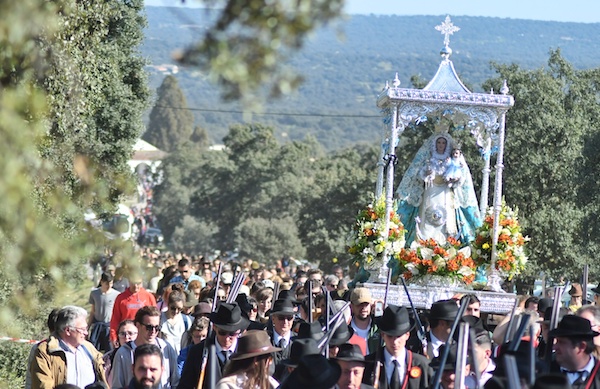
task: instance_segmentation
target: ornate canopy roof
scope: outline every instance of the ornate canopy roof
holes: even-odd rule
[[[451,23],[449,15],[441,25],[436,27],[444,36],[444,47],[440,52],[442,59],[436,74],[423,89],[417,89],[401,88],[397,73],[391,86],[388,81],[377,99],[377,106],[381,108],[385,116],[391,115],[391,108],[395,106],[398,110],[399,125],[406,126],[411,122],[432,114],[439,112],[439,116],[451,116],[455,124],[459,122],[471,131],[475,138],[479,147],[483,149],[486,138],[491,138],[492,152],[497,148],[497,134],[499,117],[514,105],[514,97],[508,94],[508,88],[505,82],[500,90],[500,94],[490,93],[473,93],[464,85],[458,76],[450,58],[452,51],[449,45],[449,36],[460,29]]]

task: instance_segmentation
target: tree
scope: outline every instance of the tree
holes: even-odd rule
[[[598,124],[600,106],[596,99],[600,79],[597,71],[577,71],[561,56],[559,50],[550,52],[548,68],[529,71],[514,65],[494,65],[501,76],[486,83],[487,90],[494,86],[497,91],[505,78],[515,98],[515,105],[507,114],[507,132],[505,154],[505,180],[504,191],[507,203],[518,206],[525,230],[532,238],[529,249],[534,269],[544,270],[557,277],[578,277],[584,264],[589,263],[597,273],[598,269],[588,248],[598,248],[599,238],[589,233],[594,229],[587,224],[595,208],[592,204],[594,195],[598,190],[598,182],[589,180],[597,170],[595,153],[586,152],[586,144],[596,137],[594,130]]]
[[[186,99],[178,84],[177,79],[171,75],[166,76],[158,90],[158,96],[157,101],[150,114],[150,118],[147,130],[143,136],[143,139],[160,149],[169,152],[174,150],[180,145],[190,140],[194,130],[194,118],[192,113],[188,110]]]
[[[57,291],[68,294],[82,283],[86,275],[83,265],[103,247],[94,230],[84,224],[83,213],[88,208],[111,209],[119,195],[126,190],[131,177],[127,163],[141,128],[141,115],[146,105],[147,90],[142,69],[144,63],[136,49],[141,40],[143,23],[142,1],[112,2],[25,0],[1,4],[1,29],[12,33],[0,35],[0,44],[3,48],[0,58],[0,172],[0,193],[2,200],[0,213],[0,333],[37,340],[46,335],[45,316],[54,303]],[[0,368],[0,381],[17,385],[23,366],[13,371]],[[9,346],[2,344],[0,355],[15,355],[6,351]],[[15,361],[26,358],[27,350]]]

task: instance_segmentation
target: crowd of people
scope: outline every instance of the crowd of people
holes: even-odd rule
[[[594,302],[587,302],[579,283],[570,288],[571,300],[565,305],[548,298],[520,296],[518,307],[506,316],[481,312],[481,303],[475,293],[434,302],[429,310],[424,311],[388,304],[381,312],[367,287],[349,287],[350,281],[342,266],[334,266],[328,274],[307,265],[298,265],[284,258],[272,267],[252,261],[227,261],[147,252],[139,266],[119,267],[106,263],[97,287],[90,294],[90,308],[68,306],[53,310],[48,319],[49,337],[33,347],[28,362],[27,388],[195,389],[200,388],[391,388],[517,388],[600,388],[600,362],[600,308],[597,304],[600,289],[596,288]],[[472,330],[463,335],[461,323],[467,323]]]

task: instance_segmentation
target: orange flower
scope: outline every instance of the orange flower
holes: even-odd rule
[[[449,242],[452,246],[456,246],[455,247],[460,245],[460,242],[455,238],[450,236],[447,239],[448,244]]]
[[[374,232],[373,233],[373,229],[369,228],[370,229],[365,229],[364,231],[364,235],[367,236],[372,236]]]

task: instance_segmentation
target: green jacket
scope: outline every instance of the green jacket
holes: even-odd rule
[[[33,360],[30,367],[32,383],[31,384],[31,389],[51,389],[60,384],[66,383],[67,375],[66,356],[64,351],[59,344],[59,340],[55,333],[46,340],[39,343]],[[102,355],[90,342],[85,342],[83,345],[91,355],[94,369],[96,377],[96,381],[101,381],[107,383],[104,372]]]

